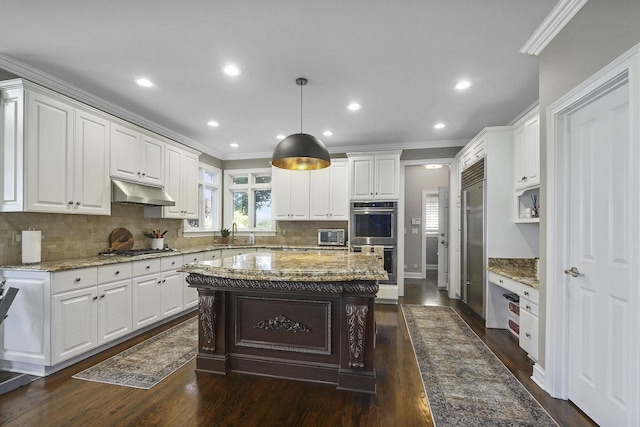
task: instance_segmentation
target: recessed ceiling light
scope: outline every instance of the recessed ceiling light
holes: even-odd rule
[[[138,78],[140,79],[136,79],[136,83],[141,86],[144,87],[151,87],[155,85],[149,80],[145,78]]]
[[[347,108],[352,111],[356,111],[360,109],[361,107],[360,103],[354,102],[350,104],[349,104]]]
[[[461,81],[460,81],[453,87],[458,90],[463,90],[468,88],[472,86],[472,82],[467,80],[463,80]]]
[[[287,136],[280,134],[275,137],[279,140],[281,140],[283,139]]]
[[[223,71],[224,73],[230,76],[237,76],[241,74],[241,73],[240,69],[236,66],[231,64],[224,66]]]
[[[441,129],[445,127],[445,124],[440,122],[441,123],[438,123],[434,125],[434,129]]]
[[[207,122],[207,125],[213,127],[218,127],[219,125],[220,124],[216,121],[215,121],[212,120]]]
[[[439,169],[443,167],[443,165],[441,164],[428,164],[423,166],[425,167],[423,168],[430,169]]]
[[[323,133],[324,136],[332,136],[333,134],[333,132],[329,130],[325,131]]]
[[[239,144],[235,143],[230,143],[230,145],[229,143],[230,147],[234,148],[238,148],[239,146]]]

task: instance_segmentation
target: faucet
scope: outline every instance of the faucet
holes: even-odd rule
[[[235,234],[237,230],[237,225],[235,221],[232,225],[232,229],[231,244],[234,244],[236,240],[235,238]]]

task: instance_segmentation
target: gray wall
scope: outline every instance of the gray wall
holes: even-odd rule
[[[541,156],[541,207],[546,206],[547,188],[546,175],[547,170],[546,153],[546,111],[548,106],[572,89],[608,64],[613,60],[640,42],[640,0],[590,0],[544,50],[539,57],[539,82]],[[540,291],[540,363],[544,368],[544,339],[546,307],[546,284],[542,275]],[[541,214],[540,241],[540,272],[546,271],[546,263],[545,256],[547,247],[546,234],[546,218],[544,210]]]
[[[405,169],[405,210],[404,214],[405,228],[407,232],[405,235],[404,250],[405,257],[404,262],[407,267],[404,273],[421,273],[420,267],[422,256],[422,239],[424,223],[422,216],[422,191],[437,192],[439,186],[449,187],[449,178],[450,168],[447,166],[440,169],[427,170],[422,166],[407,166]],[[435,254],[437,250],[437,245],[432,238],[428,244],[428,259],[433,262],[437,263],[437,258]],[[422,223],[418,226],[411,226],[411,218],[420,218]],[[415,235],[410,232],[412,228],[419,228],[419,234]],[[418,268],[413,268],[414,263],[418,265]]]

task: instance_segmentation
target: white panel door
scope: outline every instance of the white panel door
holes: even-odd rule
[[[123,178],[133,181],[137,181],[141,175],[140,164],[140,134],[132,129],[113,123],[111,125],[110,172],[111,176]]]
[[[182,163],[182,152],[180,149],[170,146],[166,146],[165,157],[165,184],[164,189],[177,203],[173,206],[168,206],[164,207],[164,218],[182,218],[184,209],[182,203],[182,179],[181,175]]]
[[[52,296],[52,328],[51,332],[52,350],[52,365],[85,352],[97,346],[97,291],[96,287],[82,289],[63,293]]]
[[[132,332],[132,282],[130,278],[120,281],[98,286],[98,345],[101,345],[112,340]]]
[[[569,287],[570,308],[569,319],[569,398],[599,425],[629,426],[629,407],[639,403],[630,401],[630,389],[639,378],[630,378],[632,363],[638,356],[638,348],[630,348],[631,336],[631,318],[639,308],[630,306],[631,289],[639,282],[634,266],[637,262],[636,243],[633,238],[637,233],[637,212],[633,212],[638,200],[637,151],[630,139],[628,83],[596,99],[569,115],[571,164],[569,217],[570,231],[569,256],[570,264],[566,268],[575,268],[575,278],[570,272]]]
[[[310,199],[310,208],[309,217],[313,220],[321,220],[330,219],[330,194],[331,190],[330,183],[330,179],[331,169],[335,166],[331,165],[330,167],[318,170],[314,170],[310,172],[310,182],[309,193],[313,195]]]
[[[182,311],[183,305],[183,288],[185,285],[183,279],[182,274],[176,271],[164,272],[161,277],[160,291],[161,309],[162,317],[167,317]]]
[[[181,196],[183,208],[183,214],[184,218],[198,218],[198,176],[199,162],[197,156],[184,152],[182,158],[182,171],[181,176],[182,180],[181,187]]]
[[[148,185],[163,186],[164,184],[164,144],[161,142],[145,134],[141,135],[140,148],[140,167],[142,174],[141,181]]]
[[[374,198],[391,199],[397,199],[399,196],[399,157],[394,155],[390,156],[377,156],[375,160],[375,191]]]
[[[330,171],[329,193],[330,219],[333,220],[342,220],[347,221],[349,217],[348,172],[348,163],[345,161],[336,161],[331,164]]]
[[[356,200],[361,199],[368,200],[373,198],[373,185],[374,163],[374,159],[371,157],[366,157],[364,158],[351,158],[349,159],[351,171],[351,199]]]
[[[132,299],[133,326],[134,330],[156,322],[161,319],[160,291],[158,289],[160,278],[160,274],[155,275],[138,277],[133,278]]]
[[[109,155],[110,151],[109,136],[109,122],[102,118],[84,111],[76,110],[75,114],[74,169],[75,174],[73,179],[74,193],[73,199],[74,203],[73,211],[85,214],[110,215],[111,199],[109,169]]]
[[[438,234],[438,287],[443,288],[447,287],[449,282],[449,213],[449,187],[438,187],[438,207],[439,211]]]
[[[28,211],[56,212],[60,213],[71,212],[70,202],[75,203],[72,199],[73,165],[73,127],[74,113],[73,108],[57,100],[38,94],[27,92],[28,111],[27,140],[27,207]]]

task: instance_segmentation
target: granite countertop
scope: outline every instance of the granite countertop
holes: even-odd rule
[[[305,250],[322,251],[338,251],[347,252],[348,247],[322,246],[284,245],[212,245],[206,247],[178,249],[167,251],[159,251],[156,253],[133,256],[97,256],[82,258],[78,258],[27,264],[6,265],[0,266],[0,269],[41,272],[54,272],[91,267],[158,258],[189,254],[224,249],[245,249],[252,248],[272,250],[291,251],[301,251]]]
[[[487,270],[506,277],[537,289],[539,286],[539,258],[489,258]]]
[[[184,265],[179,271],[223,278],[251,280],[280,281],[302,281],[306,282],[319,281],[388,280],[388,275],[375,256],[344,251],[318,251],[298,252],[288,251],[264,253],[259,252],[206,261]]]

